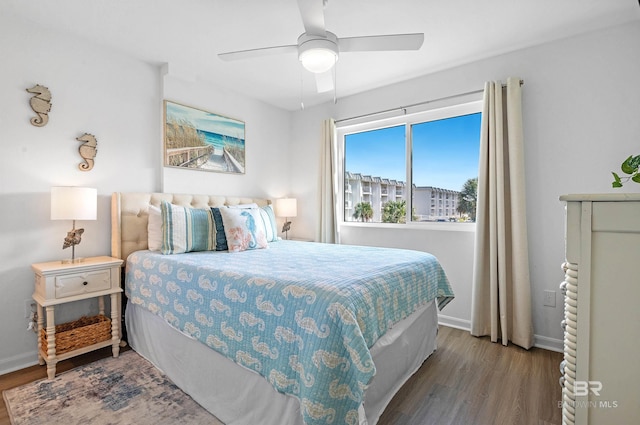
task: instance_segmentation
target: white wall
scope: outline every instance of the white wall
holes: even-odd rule
[[[292,151],[293,193],[305,207],[302,217],[297,217],[296,236],[314,237],[318,210],[317,195],[319,160],[319,151],[322,120],[329,117],[341,119],[481,89],[487,80],[504,80],[511,75],[525,79],[523,99],[529,240],[534,328],[537,345],[560,347],[562,335],[559,325],[562,318],[561,296],[558,292],[556,308],[542,306],[543,290],[556,290],[564,277],[559,265],[564,261],[563,208],[557,197],[565,193],[612,192],[610,171],[619,169],[620,163],[630,154],[640,154],[640,85],[637,80],[640,69],[640,21],[626,25],[514,52],[339,100],[336,105],[328,104],[295,113],[292,137],[296,146]],[[448,234],[438,231],[412,229],[398,232],[382,229],[343,226],[341,230],[343,243],[406,247],[434,252],[441,260],[458,296],[443,312],[459,326],[470,321],[470,297],[473,260],[473,234]],[[624,191],[640,192],[640,184],[626,184]]]
[[[80,39],[49,31],[29,23],[0,16],[0,183],[0,291],[0,374],[37,363],[36,336],[26,330],[25,303],[32,296],[34,280],[30,264],[69,257],[69,250],[62,250],[62,241],[72,222],[49,220],[50,187],[56,185],[90,186],[98,189],[98,220],[77,223],[85,229],[82,243],[75,249],[78,257],[110,254],[110,194],[115,191],[167,191],[229,195],[264,196],[283,196],[288,189],[288,154],[290,114],[258,102],[236,96],[225,90],[162,75],[160,67],[142,62]],[[244,120],[247,125],[247,174],[239,175],[162,168],[162,94],[173,100]],[[32,126],[29,121],[33,113],[29,105],[30,94],[24,90],[37,83],[48,86],[52,93],[52,108],[48,125],[40,128]],[[86,173],[78,170],[79,156],[76,138],[86,132],[94,134],[98,141],[98,151],[94,169]],[[83,314],[95,314],[95,301],[57,308],[57,323],[74,319]]]
[[[0,56],[3,64],[0,70],[0,201],[3,207],[0,213],[0,289],[0,373],[37,362],[35,334],[26,331],[27,321],[24,317],[25,301],[30,299],[34,283],[31,263],[71,257],[69,250],[62,250],[62,241],[72,222],[50,220],[50,187],[58,185],[98,187],[98,216],[96,221],[77,222],[78,226],[85,228],[82,243],[75,249],[78,256],[104,255],[110,253],[110,193],[117,190],[146,191],[159,189],[158,150],[150,143],[160,138],[159,121],[155,109],[159,101],[159,73],[155,67],[67,36],[50,32],[27,23],[0,17]],[[37,83],[47,86],[52,94],[52,106],[48,125],[36,128],[29,121],[34,114],[29,105],[30,94],[24,90]],[[93,170],[86,172],[78,170],[80,159],[76,138],[86,132],[94,134],[98,141],[98,152]],[[91,303],[79,303],[64,311],[60,311],[59,318],[64,321],[72,310],[79,315],[88,313]]]

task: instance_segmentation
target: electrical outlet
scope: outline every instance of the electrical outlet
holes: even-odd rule
[[[544,306],[555,307],[556,307],[556,292],[551,290],[545,290],[544,293]]]

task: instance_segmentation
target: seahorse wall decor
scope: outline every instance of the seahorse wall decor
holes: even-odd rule
[[[31,107],[38,117],[32,117],[30,121],[34,126],[43,127],[48,123],[48,114],[51,109],[51,94],[48,88],[39,84],[37,84],[30,88],[26,89],[27,92],[35,94],[30,100]]]
[[[75,139],[83,143],[79,146],[79,153],[84,161],[78,165],[78,168],[83,171],[88,171],[92,169],[94,165],[94,159],[97,153],[97,141],[94,135],[86,133],[81,136]]]

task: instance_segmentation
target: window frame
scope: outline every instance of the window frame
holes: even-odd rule
[[[483,112],[483,100],[474,100],[462,103],[432,108],[410,113],[405,113],[401,115],[385,118],[359,122],[351,124],[336,125],[336,133],[338,161],[338,185],[339,189],[338,198],[341,213],[338,219],[339,225],[374,227],[384,228],[402,226],[403,229],[410,228],[431,228],[441,230],[452,230],[475,231],[475,223],[425,222],[413,221],[411,215],[413,208],[413,193],[412,168],[413,158],[412,125]],[[345,215],[345,173],[346,169],[345,144],[345,137],[349,135],[363,132],[383,129],[401,125],[405,126],[405,156],[406,160],[405,167],[405,185],[407,189],[403,195],[407,207],[405,223],[364,222],[347,221]]]

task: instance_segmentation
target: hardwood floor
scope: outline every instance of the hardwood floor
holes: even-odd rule
[[[446,425],[450,424],[471,425],[548,425],[561,423],[561,410],[558,406],[561,396],[558,380],[560,376],[559,365],[563,354],[535,348],[528,351],[512,345],[506,347],[490,342],[488,338],[477,338],[470,336],[468,332],[441,326],[438,335],[438,349],[394,397],[379,421],[378,425]],[[0,391],[46,377],[46,366],[34,366],[15,372],[0,376]],[[109,347],[58,363],[58,372],[64,371],[110,355],[112,350]],[[0,405],[0,425],[10,425],[3,399]]]
[[[438,335],[438,349],[422,366],[399,391],[387,407],[378,424],[383,425],[426,425],[430,424],[439,425],[523,425],[534,424],[538,425],[561,424],[561,410],[558,406],[561,397],[559,364],[563,354],[536,348],[527,351],[513,345],[505,347],[497,343],[491,343],[489,338],[475,338],[465,331],[441,326]]]

